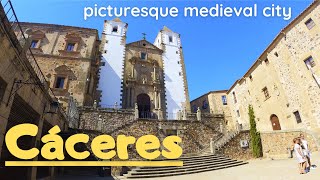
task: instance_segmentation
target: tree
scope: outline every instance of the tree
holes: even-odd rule
[[[260,133],[257,131],[255,118],[254,111],[252,105],[249,105],[249,111],[250,129],[250,135],[251,139],[250,142],[254,158],[258,158],[262,156],[262,147]]]

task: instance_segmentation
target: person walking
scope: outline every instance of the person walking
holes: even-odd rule
[[[311,161],[311,152],[307,141],[304,136],[305,135],[301,133],[300,136],[301,142],[303,146],[304,147],[303,152],[306,157],[308,162],[308,166],[306,166],[310,169],[309,170],[311,169],[309,168],[314,169],[314,166],[312,166]]]
[[[303,153],[301,145],[301,142],[299,138],[295,138],[293,139],[294,147],[295,154],[299,164],[299,168],[300,174],[306,174],[306,159]]]

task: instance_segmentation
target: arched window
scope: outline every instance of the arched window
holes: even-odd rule
[[[118,26],[113,26],[112,32],[118,32]]]

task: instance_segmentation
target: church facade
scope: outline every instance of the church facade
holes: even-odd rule
[[[119,18],[109,21],[105,21],[104,29],[102,37],[101,49],[102,53],[102,65],[100,71],[100,78],[99,89],[102,93],[101,94],[100,104],[102,107],[115,106],[125,109],[133,109],[138,108],[140,118],[165,119],[176,119],[179,111],[190,111],[190,105],[184,60],[181,46],[180,35],[165,27],[158,33],[154,43],[150,43],[144,38],[138,41],[126,44],[126,33],[128,28],[128,24],[121,21]]]

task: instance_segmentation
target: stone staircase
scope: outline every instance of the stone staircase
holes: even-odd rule
[[[191,174],[217,170],[222,169],[229,168],[233,167],[247,164],[247,162],[240,161],[231,159],[220,155],[215,155],[210,153],[210,154],[195,155],[189,156],[185,156],[178,159],[181,160],[185,163],[182,167],[138,167],[134,168],[126,174],[124,174],[122,178],[126,178],[130,179],[133,178],[137,179],[144,178],[151,178],[160,177],[173,176]]]
[[[226,133],[216,140],[212,142],[213,144],[213,148],[214,146],[215,151],[217,151],[224,147],[228,142],[237,136],[240,132],[241,131],[230,131]]]

